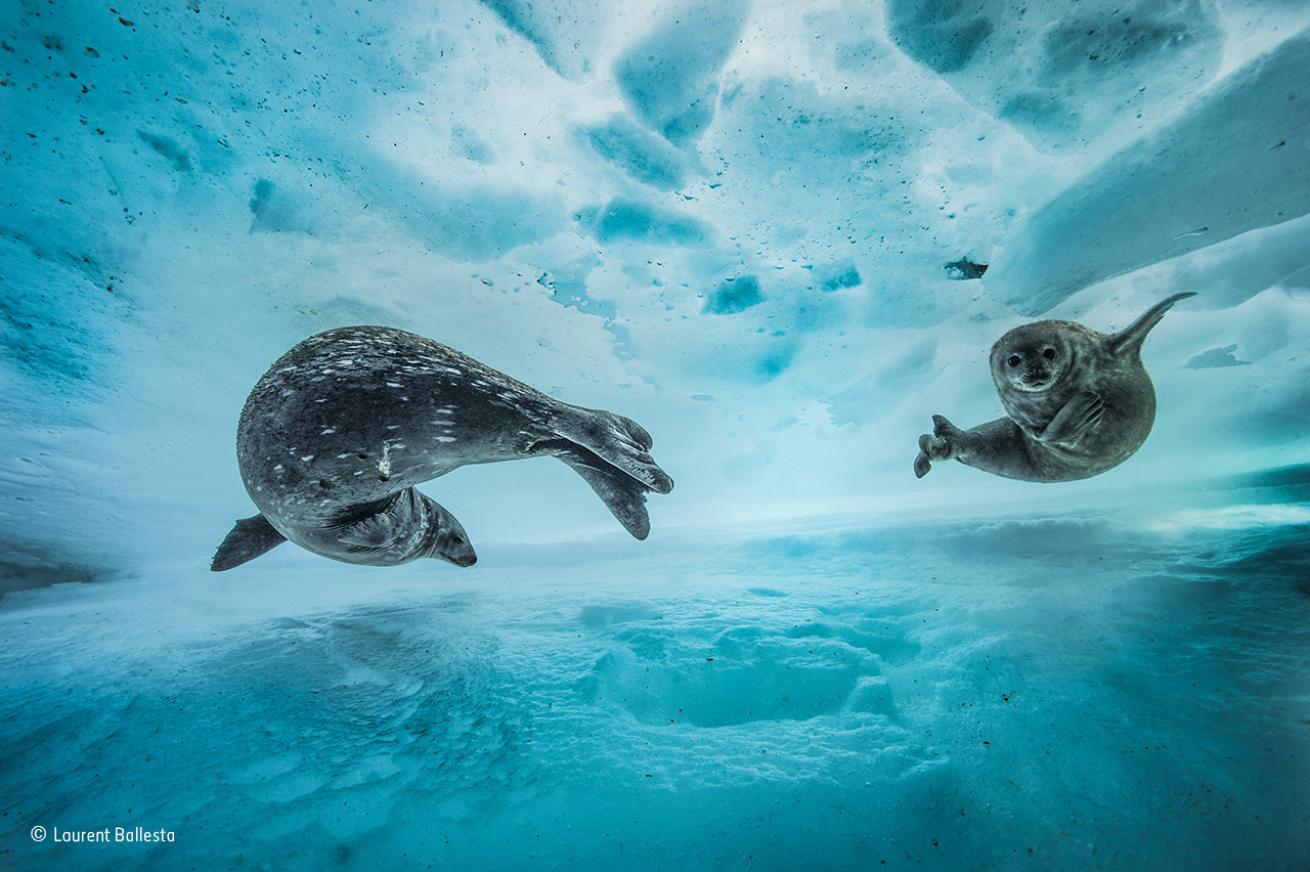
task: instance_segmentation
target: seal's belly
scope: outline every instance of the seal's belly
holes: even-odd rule
[[[1081,447],[1068,447],[1061,445],[1043,445],[1035,442],[1034,452],[1041,456],[1040,462],[1046,481],[1069,481],[1087,478],[1103,473],[1125,461],[1139,448],[1144,438],[1132,444],[1120,444],[1097,450]]]
[[[1050,481],[1083,479],[1100,474],[1119,465],[1133,455],[1145,441],[1152,429],[1155,409],[1154,396],[1147,381],[1148,394],[1137,390],[1117,390],[1115,385],[1102,386],[1105,409],[1100,422],[1093,430],[1072,444],[1032,442],[1032,450]]]

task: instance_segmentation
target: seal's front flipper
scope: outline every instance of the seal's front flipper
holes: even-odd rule
[[[674,482],[655,462],[648,451],[653,442],[648,432],[631,420],[611,412],[573,407],[569,413],[552,422],[557,434],[636,480],[644,489],[662,493],[671,492]]]
[[[931,468],[931,462],[929,454],[921,447],[921,448],[914,461],[914,471],[917,478],[922,478],[927,475]],[[926,435],[921,437],[921,446],[922,440],[928,438]]]
[[[950,447],[946,440],[930,434],[922,434],[919,438],[919,452],[914,461],[914,470],[917,478],[923,478],[931,469],[931,461],[949,459],[951,455]]]
[[[261,513],[251,518],[239,520],[217,549],[211,564],[211,571],[226,571],[260,556],[287,540],[267,520]]]
[[[959,439],[965,435],[964,432],[954,425],[942,415],[933,415],[932,419],[934,427],[933,435],[948,442]]]
[[[336,541],[353,551],[384,551],[392,548],[413,535],[410,520],[404,513],[395,510],[398,497],[391,497],[377,505],[371,504],[364,507],[352,507],[348,516],[330,528],[335,537]]]
[[[1186,292],[1171,296],[1153,307],[1128,327],[1113,336],[1108,346],[1112,354],[1118,355],[1139,350],[1148,333],[1158,324],[1163,317],[1178,301],[1196,295],[1196,292]]]
[[[1077,395],[1062,407],[1049,424],[1036,438],[1042,443],[1073,443],[1091,431],[1099,424],[1104,412],[1104,403],[1099,395],[1089,390]]]
[[[649,518],[645,504],[645,495],[649,488],[625,472],[586,448],[562,439],[539,443],[533,448],[533,452],[554,455],[574,469],[588,484],[627,531],[638,540],[646,540],[650,530]]]
[[[952,459],[956,454],[959,441],[965,434],[941,415],[933,415],[932,420],[934,425],[933,434],[922,434],[919,439],[919,453],[915,458],[914,469],[917,478],[923,478],[931,469],[931,461]]]

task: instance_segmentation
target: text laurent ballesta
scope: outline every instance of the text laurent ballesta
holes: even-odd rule
[[[146,830],[140,826],[132,828],[117,827],[86,831],[77,830],[69,831],[53,827],[53,841],[62,843],[91,842],[107,843],[112,842],[174,842],[174,832],[167,830]]]

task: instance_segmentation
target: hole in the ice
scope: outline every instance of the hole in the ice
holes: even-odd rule
[[[594,703],[618,705],[640,722],[664,726],[687,724],[699,727],[723,727],[770,720],[806,720],[843,710],[868,677],[878,674],[876,659],[864,651],[834,640],[789,640],[774,636],[754,640],[754,644],[719,646],[708,639],[703,648],[685,644],[694,640],[665,640],[662,646],[638,645],[602,656],[580,688]]]
[[[793,625],[785,634],[790,638],[799,639],[812,638],[841,640],[847,644],[876,655],[884,662],[900,662],[915,656],[921,651],[919,644],[906,636],[904,632],[893,620],[866,618],[845,622],[814,621]]]
[[[613,604],[611,605],[589,605],[580,609],[577,620],[583,626],[595,628],[636,621],[658,619],[660,614],[646,606],[639,604]]]

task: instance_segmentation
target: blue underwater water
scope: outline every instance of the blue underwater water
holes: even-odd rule
[[[9,0],[0,14],[0,869],[962,869],[1310,869],[1310,7],[1298,0],[868,2],[484,0],[278,3]],[[480,557],[469,569],[430,559],[382,568],[338,563],[289,544],[221,574],[209,562],[234,520],[255,514],[233,450],[241,406],[270,363],[307,336],[346,325],[393,326],[441,341],[562,401],[630,416],[654,436],[653,458],[678,484],[648,497],[650,538],[631,539],[574,470],[549,458],[463,467],[420,486],[462,523]],[[1150,438],[1121,465],[1086,481],[1032,484],[939,460],[921,480],[911,466],[934,414],[970,428],[1004,414],[987,362],[997,337],[1025,321],[1057,318],[1113,334],[1164,298],[1184,292],[1141,351],[1158,402]],[[169,841],[115,840],[119,827]]]

